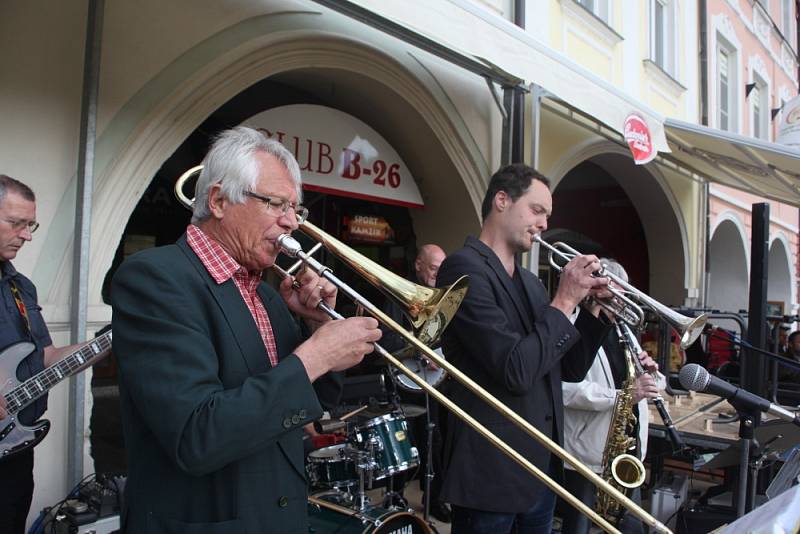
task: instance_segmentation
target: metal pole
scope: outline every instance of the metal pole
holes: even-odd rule
[[[751,266],[747,340],[752,346],[762,349],[766,348],[767,333],[766,324],[766,307],[768,264],[768,243],[770,208],[768,203],[756,203],[752,207]],[[766,379],[766,362],[760,355],[753,351],[746,350],[742,352],[746,358],[744,365],[746,371],[742,388],[763,397],[767,396]]]
[[[503,101],[502,106],[504,111],[503,116],[500,163],[502,167],[512,163],[512,156],[514,141],[514,121],[515,117],[514,108],[514,90],[510,87],[503,87]]]
[[[539,164],[540,131],[541,123],[541,100],[545,90],[540,86],[532,83],[530,87],[531,99],[531,136],[530,159],[530,164],[533,168],[538,170]],[[536,241],[529,255],[529,264],[528,268],[538,276],[538,271],[540,251],[540,245]]]
[[[541,125],[541,101],[544,94],[544,90],[540,85],[532,84],[531,88],[531,159],[530,163],[532,167],[538,170],[539,166],[540,131]]]
[[[77,176],[77,192],[74,236],[71,317],[71,343],[77,343],[86,339],[90,231],[96,132],[96,124],[100,58],[104,7],[104,0],[88,0],[88,8],[86,33]],[[69,393],[67,481],[71,488],[83,478],[83,448],[85,417],[85,376],[79,373],[70,378]]]

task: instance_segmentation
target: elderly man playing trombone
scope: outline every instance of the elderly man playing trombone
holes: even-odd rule
[[[492,176],[482,207],[483,225],[478,238],[468,237],[464,247],[447,258],[440,268],[436,282],[443,287],[465,274],[470,276],[470,289],[443,337],[444,354],[449,361],[555,442],[561,443],[563,430],[562,380],[578,381],[584,377],[610,324],[582,309],[573,327],[568,317],[590,292],[603,291],[609,280],[591,275],[602,267],[595,256],[576,256],[563,269],[558,290],[552,302],[537,277],[517,263],[517,255],[531,250],[535,237],[545,230],[553,207],[548,180],[527,165],[517,164],[504,167]],[[460,420],[450,419],[445,440],[445,466],[442,496],[453,508],[453,533],[550,533],[555,494]],[[453,384],[453,401],[556,481],[562,481],[562,464],[549,451],[461,385]]]
[[[321,300],[333,307],[338,290],[330,283],[307,269],[294,280],[286,278],[277,292],[261,281],[262,271],[273,265],[280,250],[276,238],[296,229],[306,210],[300,206],[300,173],[296,161],[284,147],[250,128],[240,127],[221,133],[211,148],[198,181],[192,222],[176,244],[145,251],[128,258],[116,274],[112,287],[115,352],[119,361],[123,426],[130,463],[122,530],[129,533],[180,533],[306,532],[306,484],[302,443],[302,427],[323,413],[311,384],[328,371],[342,370],[358,363],[380,337],[377,320],[363,316],[334,322],[316,308]],[[293,314],[302,318],[311,336],[304,340]]]

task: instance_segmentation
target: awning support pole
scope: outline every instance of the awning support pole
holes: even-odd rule
[[[88,296],[89,247],[90,242],[93,183],[93,170],[95,155],[96,125],[100,59],[104,6],[104,0],[89,0],[86,31],[77,177],[77,186],[73,257],[73,271],[71,309],[71,344],[86,340]],[[69,385],[67,482],[71,489],[83,478],[83,455],[85,412],[85,375],[80,373],[70,378]]]

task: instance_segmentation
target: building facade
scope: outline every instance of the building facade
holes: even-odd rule
[[[734,0],[709,0],[705,5],[705,100],[701,120],[713,128],[769,142],[775,142],[783,105],[798,94],[798,78],[796,2],[780,0],[761,0],[754,2]],[[767,200],[723,185],[713,184],[710,188],[710,224],[708,305],[733,313],[748,307],[747,291],[730,291],[731,287],[747,288],[750,280],[751,206]],[[778,202],[770,202],[769,256],[768,261],[768,298],[772,309],[791,315],[797,313],[798,233],[798,208]]]
[[[66,344],[75,321],[86,321],[89,334],[112,319],[106,288],[116,266],[134,250],[170,242],[184,230],[189,215],[173,197],[172,185],[183,172],[200,162],[215,132],[243,123],[259,125],[296,152],[310,185],[305,193],[314,221],[371,257],[404,271],[419,243],[437,242],[450,252],[480,228],[480,205],[489,175],[503,163],[523,158],[553,180],[555,210],[546,239],[567,241],[580,250],[614,256],[627,266],[633,283],[667,305],[702,305],[707,292],[706,242],[727,228],[722,193],[706,194],[707,178],[669,158],[672,140],[665,126],[667,117],[691,124],[702,124],[701,12],[695,3],[666,0],[441,0],[417,3],[412,11],[406,1],[204,0],[104,2],[84,0],[47,6],[22,2],[4,3],[0,20],[0,114],[4,119],[0,157],[0,171],[30,184],[37,194],[40,229],[14,264],[36,282],[43,310],[57,344]],[[48,413],[54,429],[36,451],[36,493],[31,515],[63,498],[75,480],[66,451],[77,442],[84,451],[81,473],[96,469],[89,451],[89,419],[93,398],[88,378],[76,398],[65,385],[52,390]],[[76,194],[86,177],[78,164],[85,150],[79,139],[82,118],[96,121],[86,267],[76,260]],[[625,118],[640,116],[657,157],[645,165],[635,165],[625,138]],[[797,208],[773,209],[777,240],[785,246],[786,266],[796,265]],[[291,121],[293,106],[325,108],[327,116],[345,115],[316,128]],[[797,88],[754,59],[751,71],[769,82],[769,94],[789,96]],[[353,225],[365,221],[381,226],[381,240],[354,239]],[[75,277],[83,268],[88,292],[83,313],[74,311]],[[83,104],[95,93],[84,80],[85,56],[97,64],[96,108]],[[393,177],[413,186],[414,202],[392,196]],[[99,15],[96,46],[87,45],[87,19]],[[525,260],[544,277],[551,276],[535,251]],[[69,427],[70,414],[77,404],[86,416],[78,428]],[[355,133],[343,139],[327,132],[346,123]],[[373,174],[351,173],[355,153]],[[746,219],[742,219],[740,249],[747,251]],[[283,123],[252,123],[265,112]],[[786,310],[796,305],[796,290],[786,301]],[[373,148],[389,146],[389,158]],[[719,223],[708,226],[709,212]],[[742,129],[752,123],[742,115]]]

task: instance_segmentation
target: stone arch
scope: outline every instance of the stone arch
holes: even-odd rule
[[[686,225],[678,202],[657,166],[636,166],[632,161],[628,152],[618,144],[604,140],[591,139],[566,152],[546,173],[553,181],[554,190],[569,171],[584,161],[590,161],[600,166],[614,178],[635,206],[647,238],[646,246],[649,259],[650,294],[654,298],[667,304],[684,305],[690,278],[690,258]]]
[[[220,105],[254,83],[274,75],[317,65],[368,76],[405,101],[420,114],[456,170],[451,186],[462,189],[462,194],[472,205],[470,224],[479,225],[479,206],[484,192],[488,166],[462,120],[433,75],[408,55],[392,56],[372,45],[337,35],[297,31],[261,36],[225,53],[224,57],[211,58],[173,88],[163,92],[141,115],[125,140],[96,177],[96,184],[90,265],[90,307],[103,307],[100,296],[101,282],[113,259],[115,249],[107,243],[117,243],[138,200],[159,167],[200,123]],[[54,285],[49,301],[66,301],[69,288],[68,280],[72,270],[72,256],[65,252]],[[113,119],[104,135],[118,135]],[[151,93],[159,88],[145,88],[138,93]],[[120,124],[120,130],[131,127]],[[446,228],[446,220],[439,227]],[[178,68],[172,63],[168,68]]]
[[[709,260],[707,306],[723,311],[735,313],[743,309],[747,309],[749,300],[749,250],[747,246],[747,235],[740,220],[731,213],[724,213],[717,218],[717,222],[712,232],[708,250]]]
[[[780,231],[774,235],[770,241],[769,249],[768,270],[767,300],[783,302],[784,314],[792,314],[796,299],[795,290],[796,286],[792,263],[791,246],[788,237]]]

